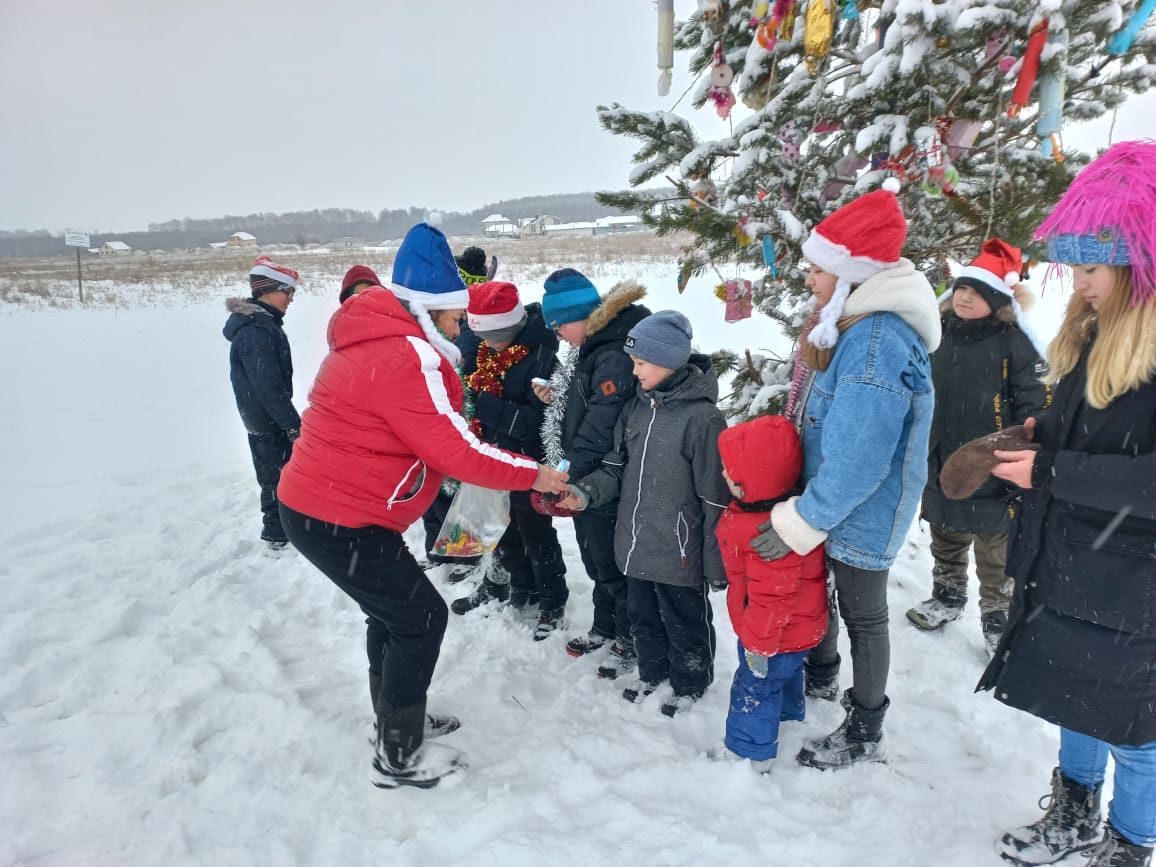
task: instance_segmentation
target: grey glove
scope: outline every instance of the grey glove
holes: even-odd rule
[[[728,581],[725,575],[718,577],[708,578],[707,582],[711,590],[716,591],[726,590],[728,586]]]
[[[766,561],[772,561],[780,559],[791,552],[790,547],[786,544],[772,525],[772,521],[769,519],[758,527],[761,533],[752,539],[750,545],[760,557]]]

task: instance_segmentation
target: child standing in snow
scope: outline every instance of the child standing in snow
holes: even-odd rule
[[[802,443],[791,422],[782,416],[763,416],[725,430],[718,436],[724,478],[734,498],[718,523],[717,533],[728,581],[727,604],[738,639],[739,665],[732,684],[725,740],[728,749],[769,769],[770,760],[777,756],[779,721],[805,719],[803,668],[806,652],[817,645],[828,629],[828,612],[824,550],[822,545],[803,555],[793,553],[769,563],[756,553],[748,544],[760,533],[759,526],[770,518],[770,508],[794,494],[803,468]]]
[[[1005,573],[1009,513],[1004,501],[1008,488],[1000,479],[991,478],[972,496],[962,500],[948,499],[938,480],[947,458],[969,441],[1023,422],[1047,403],[1047,388],[1040,379],[1045,369],[1039,353],[1019,324],[1019,313],[1029,305],[1033,295],[1019,282],[1022,265],[1020,250],[996,238],[984,243],[981,254],[965,268],[942,303],[943,342],[932,355],[932,378],[937,397],[930,434],[927,483],[923,495],[922,516],[931,526],[931,552],[934,559],[932,596],[906,612],[909,620],[921,630],[935,630],[961,617],[967,596],[969,550],[974,546],[982,630],[989,653],[993,652],[1006,626],[1012,584]]]
[[[727,425],[717,406],[718,382],[707,357],[691,354],[692,327],[686,317],[676,311],[662,311],[642,320],[629,331],[623,350],[631,357],[640,392],[624,409],[615,430],[613,450],[604,458],[601,468],[574,483],[562,506],[578,510],[618,500],[614,550],[616,563],[628,580],[628,607],[640,679],[622,692],[632,703],[654,692],[668,677],[674,694],[661,707],[668,717],[692,706],[713,680],[715,638],[707,584],[720,589],[727,583],[715,533],[719,519],[729,500],[718,450],[718,437]]]

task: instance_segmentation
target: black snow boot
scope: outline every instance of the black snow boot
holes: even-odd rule
[[[465,768],[462,752],[447,746],[423,741],[423,732],[426,718],[425,701],[403,708],[395,708],[379,696],[378,715],[378,739],[369,777],[375,787],[390,789],[405,786],[432,788],[443,778]]]
[[[544,609],[540,611],[538,619],[533,635],[533,641],[541,641],[547,639],[556,632],[566,628],[568,622],[565,617],[565,606],[554,609]]]
[[[856,703],[850,689],[844,693],[841,702],[847,712],[843,723],[832,733],[822,738],[808,741],[796,756],[800,764],[822,770],[843,768],[862,762],[884,762],[882,722],[890,703],[886,697],[882,706],[875,709],[866,709]]]
[[[480,575],[483,571],[481,562],[459,562],[451,565],[446,576],[447,582],[455,584]]]
[[[437,738],[457,730],[461,724],[458,718],[449,714],[439,715],[427,713],[423,733],[424,738]],[[371,698],[371,705],[374,709],[374,729],[371,744],[376,744],[378,727],[376,709],[379,699],[382,680],[380,676],[371,671],[369,675],[369,686]]]
[[[1040,807],[1045,809],[1045,815],[1037,822],[1017,828],[1004,834],[997,843],[997,850],[1005,861],[1019,865],[1040,865],[1054,863],[1073,853],[1089,849],[1097,843],[1100,825],[1100,804],[1101,786],[1091,787],[1083,785],[1065,777],[1058,767],[1053,770],[1051,794],[1040,798]]]
[[[450,607],[455,614],[463,615],[478,608],[491,601],[505,602],[509,600],[510,594],[509,584],[497,584],[485,579],[474,592],[467,596],[453,601]]]
[[[837,654],[834,662],[827,664],[812,663],[809,657],[804,661],[804,672],[805,692],[806,696],[828,701],[837,701],[839,694],[838,681],[841,659]]]
[[[622,697],[626,700],[632,703],[637,703],[648,696],[654,693],[665,681],[656,681],[652,682],[640,679],[634,681],[625,688],[622,693]]]
[[[611,680],[616,679],[620,676],[634,671],[637,666],[637,657],[632,644],[615,641],[611,647],[606,661],[598,667],[598,678]]]
[[[989,656],[993,656],[1007,626],[1007,612],[1003,610],[994,610],[981,615],[981,624],[987,650]]]
[[[573,657],[581,657],[599,650],[610,639],[591,629],[586,635],[576,637],[569,640],[566,645],[566,653]]]
[[[1123,838],[1110,821],[1106,824],[1104,838],[1087,854],[1089,858],[1086,867],[1148,867],[1151,863],[1153,847],[1146,847],[1131,843]]]
[[[906,612],[907,619],[921,630],[936,630],[962,616],[966,602],[966,595],[944,585],[934,584],[931,598],[919,603]]]
[[[526,617],[532,616],[536,619],[539,613],[540,595],[537,590],[511,590],[509,599],[510,607],[514,609],[517,614]]]

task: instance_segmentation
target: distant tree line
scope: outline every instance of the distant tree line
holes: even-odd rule
[[[410,226],[426,218],[428,210],[413,207],[406,209],[384,209],[377,213],[344,208],[319,209],[278,214],[265,213],[204,219],[185,218],[149,224],[146,231],[112,233],[90,232],[91,245],[96,248],[108,240],[122,240],[136,250],[160,250],[197,248],[225,240],[234,232],[243,231],[255,235],[259,244],[305,244],[339,242],[346,237],[371,244],[401,238]],[[513,220],[549,213],[564,222],[587,220],[622,212],[598,203],[593,193],[575,193],[517,198],[487,204],[470,212],[448,212],[443,214],[442,227],[450,235],[482,234],[481,221],[490,214],[499,213]],[[0,257],[46,256],[71,254],[71,248],[65,247],[62,235],[54,235],[46,230],[0,231]]]

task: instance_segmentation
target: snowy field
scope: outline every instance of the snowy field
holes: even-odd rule
[[[0,865],[621,865],[933,865],[965,867],[1000,864],[992,845],[1001,829],[1036,818],[1059,743],[1055,729],[971,691],[986,660],[976,610],[934,635],[909,626],[903,612],[930,591],[927,529],[914,526],[891,577],[892,666],[888,763],[828,774],[800,767],[792,759],[803,740],[836,727],[842,714],[834,703],[811,704],[806,722],[784,724],[779,761],[769,778],[706,756],[721,740],[736,652],[722,594],[713,595],[719,643],[715,685],[689,714],[668,720],[653,699],[635,707],[619,698],[621,686],[596,678],[597,659],[574,660],[563,652],[564,636],[534,644],[530,626],[507,614],[452,616],[430,700],[431,709],[456,713],[464,726],[445,741],[467,752],[471,770],[431,791],[379,791],[367,783],[370,726],[361,613],[321,575],[294,553],[274,560],[259,545],[258,493],[230,390],[220,302],[135,310],[0,310],[0,338],[6,374],[0,416],[0,548],[5,603],[0,611]],[[785,347],[765,319],[727,326],[705,279],[677,297],[673,272],[647,269],[651,309],[678,306],[692,317],[701,348]],[[325,322],[337,305],[335,287],[324,296],[300,294],[285,320],[294,350],[300,408],[324,351]],[[591,585],[582,570],[569,521],[559,521],[569,569],[571,634],[589,627]],[[1053,280],[1039,328],[1052,331],[1062,297]],[[446,598],[467,593],[434,576]]]

